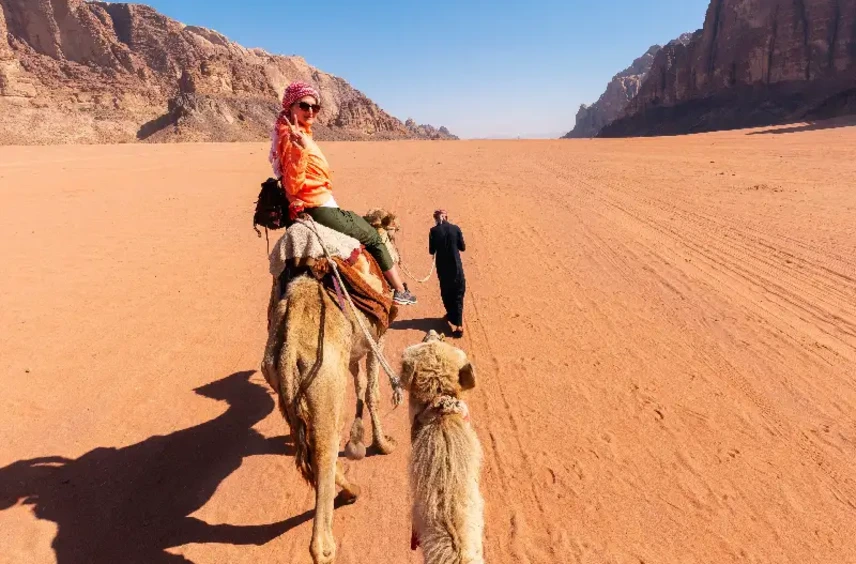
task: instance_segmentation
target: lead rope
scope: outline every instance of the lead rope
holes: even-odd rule
[[[404,273],[408,276],[415,281],[420,284],[427,282],[431,277],[434,272],[436,264],[436,259],[433,259],[431,269],[429,273],[425,278],[419,279],[409,271],[400,259],[399,265]],[[401,256],[400,250],[399,255]]]
[[[387,240],[395,246],[399,256],[399,262],[398,264],[402,271],[413,280],[420,284],[427,282],[431,277],[434,272],[436,265],[436,257],[432,257],[432,265],[428,275],[421,279],[412,274],[403,263],[403,257],[401,252],[387,231],[386,236]]]
[[[329,251],[316,227],[314,219],[308,216],[308,221],[304,220],[298,220],[301,224],[308,225],[318,239],[337,280],[351,308],[352,312],[370,345],[372,351],[375,355],[388,377],[393,391],[393,403],[396,408],[402,403],[403,397],[401,383],[399,377],[389,365],[364,323],[355,306],[339,272],[337,264],[333,261]]]

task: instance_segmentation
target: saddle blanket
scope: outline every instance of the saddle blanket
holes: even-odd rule
[[[269,258],[270,265],[269,272],[277,279],[285,269],[288,261],[294,259],[317,259],[326,257],[324,251],[318,238],[310,227],[299,221],[288,228],[272,248]],[[359,241],[342,233],[319,224],[315,223],[315,227],[326,245],[328,251],[332,257],[336,257],[346,260],[353,256],[361,247]]]

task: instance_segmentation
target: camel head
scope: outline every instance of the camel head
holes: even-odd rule
[[[435,341],[445,341],[445,335],[439,333],[433,329],[430,329],[426,334],[422,341],[423,343]]]
[[[378,208],[372,208],[364,217],[365,220],[376,229],[383,230],[392,236],[392,234],[400,229],[397,217],[394,213]]]
[[[400,257],[395,244],[395,235],[401,229],[396,215],[381,208],[373,208],[363,217],[373,228],[377,230],[390,253],[395,264],[400,263]]]
[[[421,403],[430,403],[438,396],[444,395],[459,398],[462,392],[474,388],[476,383],[475,370],[464,351],[447,343],[434,331],[430,331],[421,343],[408,347],[402,354],[402,382],[409,391],[411,399]]]
[[[267,391],[263,388],[254,384],[249,380],[255,372],[251,370],[238,372],[224,378],[203,385],[194,389],[194,392],[204,397],[237,405],[250,403],[254,400],[253,396],[259,397],[268,395]]]

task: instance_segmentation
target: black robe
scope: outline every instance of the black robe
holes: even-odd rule
[[[466,283],[460,254],[466,247],[462,233],[459,227],[446,221],[431,228],[429,235],[429,253],[435,256],[437,273],[440,284],[441,295],[449,322],[456,326],[462,326],[463,302],[466,289]]]

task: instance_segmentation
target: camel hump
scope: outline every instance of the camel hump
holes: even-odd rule
[[[330,256],[348,260],[355,256],[361,248],[360,242],[356,239],[337,231],[317,223],[311,227],[301,222],[297,222],[290,226],[274,245],[269,258],[270,264],[270,273],[275,277],[279,277],[289,264],[306,264],[326,257],[323,245],[313,230],[317,230]]]
[[[298,221],[289,227],[273,247],[270,256],[270,272],[275,278],[274,304],[285,295],[289,282],[301,274],[308,273],[320,282],[343,310],[347,310],[342,290],[347,291],[356,307],[371,318],[385,331],[398,310],[392,302],[391,291],[376,260],[362,246],[359,241],[347,235],[317,223],[311,225]],[[335,264],[344,283],[344,289],[333,280],[331,260]],[[327,250],[325,254],[319,235]]]

